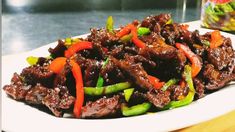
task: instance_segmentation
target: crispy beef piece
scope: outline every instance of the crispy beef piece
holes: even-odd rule
[[[165,25],[167,22],[167,21],[171,19],[171,15],[169,14],[159,14],[161,15],[154,16],[152,15],[147,17],[142,21],[141,25],[142,27],[146,27],[153,31],[156,25],[160,25],[158,27]]]
[[[149,45],[153,43],[159,38],[159,34],[155,33],[156,32],[152,32],[148,35],[146,35],[140,36],[140,39],[145,43]]]
[[[64,67],[60,73],[58,74],[56,74],[54,81],[54,87],[57,87],[58,85],[65,86],[67,78],[66,77],[71,71],[71,65],[70,67],[69,63],[66,63]]]
[[[147,98],[149,101],[150,102],[153,104],[154,104],[154,106],[158,108],[162,108],[169,103],[171,99],[170,98],[170,92],[168,91],[164,91],[158,90],[160,91],[153,90],[151,90],[147,92]]]
[[[26,83],[34,86],[35,85],[38,83],[41,83],[43,86],[51,88],[53,87],[53,83],[52,83],[55,77],[55,74],[51,71],[49,70],[47,66],[43,66],[33,65],[35,66],[31,66],[24,68],[21,74],[24,78]]]
[[[21,77],[16,73],[14,73],[12,78],[11,80],[11,84],[9,85],[5,85],[3,88],[3,89],[7,94],[8,95],[14,99],[17,100],[22,100],[26,97],[25,96],[30,89],[32,87],[30,86],[25,85]]]
[[[113,84],[123,81],[125,81],[125,78],[123,74],[119,68],[111,61],[108,61],[108,62],[105,67],[100,70],[100,75],[104,78],[105,82],[106,85]]]
[[[221,71],[221,72],[215,69],[213,65],[211,64],[207,64],[204,69],[203,74],[203,76],[206,82],[205,88],[209,90],[215,90],[223,87],[228,83],[231,81],[235,80],[235,75],[233,74],[227,74],[227,71]]]
[[[124,49],[123,49],[125,53],[132,55],[137,55],[139,50],[136,46],[131,46],[133,47],[129,46],[125,46]]]
[[[94,43],[94,44],[96,43],[101,45],[102,46],[109,46],[107,47],[111,46],[112,47],[114,45],[119,43],[119,38],[114,35],[113,34],[106,31],[106,29],[97,29],[93,28],[89,31],[91,31],[91,33],[92,34],[88,35],[88,41],[90,41]]]
[[[171,100],[176,100],[174,101],[180,100],[178,99],[182,96],[186,97],[184,96],[187,96],[188,92],[188,87],[185,87],[183,88],[178,85],[173,85],[169,87],[168,90],[168,92],[169,90],[171,94],[170,95]]]
[[[88,102],[82,109],[81,118],[99,118],[104,117],[111,116],[117,113],[120,109],[120,97],[119,95],[115,95],[114,97],[108,98],[104,97],[99,99],[94,102]]]
[[[227,77],[217,81],[213,81],[213,82],[206,85],[206,89],[211,90],[216,90],[221,88],[228,84],[230,82],[235,80],[235,74],[230,74],[232,75],[228,76]]]
[[[111,50],[109,54],[114,57],[117,58],[122,59],[124,55],[124,47],[125,46],[121,45],[119,46],[118,46],[112,50]]]
[[[177,49],[172,46],[166,45],[167,44],[162,44],[154,43],[153,46],[147,46],[144,48],[140,50],[139,54],[147,58],[156,58],[165,60],[168,59],[176,58],[177,54]]]
[[[145,69],[149,68],[153,68],[157,65],[156,64],[155,62],[140,55],[131,56],[126,54],[125,57],[125,59],[130,61],[134,63],[141,63],[142,65]]]
[[[205,86],[202,81],[201,79],[197,78],[193,78],[193,81],[196,92],[196,98],[199,99],[205,96],[204,92],[205,90]]]
[[[97,79],[99,74],[99,71],[101,67],[101,63],[100,63],[96,60],[87,59],[86,62],[86,66],[84,74],[84,82],[85,86],[95,86],[96,84]]]
[[[166,25],[162,28],[161,33],[162,37],[166,39],[165,40],[166,43],[171,45],[175,45],[175,43],[178,38],[179,40],[181,36],[183,31],[182,30],[179,25],[180,24],[168,24]]]
[[[153,85],[149,82],[148,77],[148,75],[141,65],[139,63],[135,64],[128,60],[118,60],[114,58],[110,58],[110,59],[115,65],[129,76],[130,76],[133,81],[139,86],[142,88],[146,89],[148,90],[153,88]]]
[[[62,40],[58,40],[58,42],[57,46],[53,49],[54,48],[49,48],[49,50],[48,50],[54,58],[59,57],[63,57],[64,55],[64,51],[67,49],[66,46],[65,46],[63,41]]]
[[[25,97],[25,101],[28,103],[33,104],[42,104],[42,100],[48,93],[48,88],[45,87],[40,84],[36,84],[36,86],[35,86],[28,91]]]
[[[60,117],[62,116],[63,112],[63,110],[70,108],[73,105],[75,98],[69,94],[67,89],[68,88],[60,86],[62,87],[57,87],[53,89],[48,89],[48,93],[42,100],[42,104],[43,104],[50,109],[55,116]]]
[[[212,48],[214,49],[208,48],[208,61],[215,66],[215,68],[219,69],[217,70],[221,70],[226,67],[227,67],[230,62],[233,58],[230,56],[229,55],[226,51],[226,49],[223,49],[219,47],[215,48]]]

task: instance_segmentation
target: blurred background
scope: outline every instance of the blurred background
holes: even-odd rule
[[[114,17],[115,23],[115,28],[137,19],[140,20],[152,14],[171,13],[172,16],[175,22],[186,22],[200,19],[201,0],[2,0],[2,55],[5,55],[27,51],[31,50],[49,43],[55,41],[60,38],[64,38],[88,33],[91,27],[95,27],[99,28],[105,26],[106,18],[111,15]]]

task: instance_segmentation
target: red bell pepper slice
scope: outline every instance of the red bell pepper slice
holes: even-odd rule
[[[87,49],[91,49],[92,47],[92,43],[87,41],[80,41],[82,42],[78,42],[74,44],[67,49],[64,54],[66,58],[67,57],[68,58],[75,54],[77,52],[81,50]]]
[[[163,82],[158,82],[161,81],[157,78],[153,76],[149,75],[148,74],[148,78],[151,84],[154,85],[154,88],[159,89],[166,83]]]
[[[53,71],[53,72],[58,74],[59,73],[60,73],[66,63],[66,60],[68,60],[64,57],[59,57],[55,59],[54,59],[49,66],[49,70]]]
[[[84,93],[83,82],[81,70],[80,66],[74,61],[72,60],[71,59],[70,63],[72,67],[72,73],[75,79],[76,83],[76,98],[73,111],[76,118],[80,118],[82,108],[84,100]]]
[[[72,73],[75,79],[76,83],[76,98],[74,106],[74,110],[73,111],[76,118],[79,118],[81,113],[82,106],[84,101],[84,95],[83,82],[81,70],[80,66],[73,60],[70,60],[70,64],[72,67]],[[50,65],[49,64],[49,69],[54,72],[58,74],[63,68],[66,63],[67,58],[63,57],[59,57],[59,58],[54,59]]]
[[[140,48],[144,48],[145,47],[145,43],[141,41],[138,37],[137,29],[136,26],[135,26],[132,24],[128,24],[127,26],[123,28],[117,33],[116,32],[116,36],[120,38],[124,36],[125,35],[129,34],[131,31],[131,33],[133,36],[132,35],[132,40],[135,45]]]
[[[180,43],[176,43],[176,47],[181,50],[183,51],[183,52],[190,61],[192,64],[192,77],[195,77],[200,71],[202,67],[201,61],[200,60],[197,55],[193,53],[189,47],[184,45]]]
[[[216,48],[222,45],[223,43],[223,38],[220,33],[220,31],[216,30],[212,32],[211,33],[211,39],[210,44],[210,48]]]

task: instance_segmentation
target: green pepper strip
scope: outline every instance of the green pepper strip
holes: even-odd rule
[[[97,87],[102,87],[104,82],[103,76],[102,78],[101,75],[99,75],[98,80],[96,86]],[[108,62],[109,59],[107,58],[102,66],[102,70]]]
[[[139,27],[137,30],[138,36],[141,36],[149,34],[151,32],[149,28],[143,27]]]
[[[121,110],[123,115],[126,116],[133,116],[143,114],[147,112],[150,108],[151,107],[151,103],[149,103],[145,102],[145,103],[140,104],[130,107],[128,107],[124,105],[122,105]]]
[[[175,78],[171,79],[165,83],[161,89],[161,90],[165,91],[172,85],[176,84],[179,80],[177,79],[173,79]]]
[[[113,33],[114,33],[113,28],[114,22],[112,16],[109,16],[107,19],[106,24],[106,28],[108,32]]]
[[[115,93],[119,91],[123,91],[122,90],[130,88],[131,84],[132,83],[126,82],[121,82],[123,83],[119,83],[112,85],[110,85],[102,87],[84,87],[84,92],[86,95],[95,96],[105,95]]]
[[[210,42],[206,40],[202,40],[202,44],[207,45],[205,46],[210,46]]]
[[[171,24],[173,23],[173,19],[169,19],[166,23],[166,25]]]
[[[127,34],[129,35],[126,35],[120,38],[121,41],[124,42],[128,42],[132,39],[133,35],[131,34]]]
[[[39,57],[30,56],[26,58],[26,60],[31,66],[37,64]]]
[[[130,98],[134,91],[134,88],[132,88],[124,90],[124,96],[126,101],[128,102]]]
[[[169,104],[164,107],[164,109],[169,109],[170,107],[170,109],[179,107],[184,106],[189,104],[193,101],[195,93],[195,90],[193,84],[191,73],[191,67],[188,65],[186,65],[184,69],[183,78],[184,76],[185,80],[187,83],[189,87],[189,91],[187,96],[183,99],[178,101],[171,101]]]

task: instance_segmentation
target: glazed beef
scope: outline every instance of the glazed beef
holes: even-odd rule
[[[62,40],[58,40],[58,42],[57,46],[53,49],[54,48],[49,48],[49,50],[48,50],[54,58],[59,57],[63,57],[64,55],[64,51],[67,49],[66,46],[65,46],[63,41]]]
[[[14,99],[17,100],[23,100],[25,97],[27,93],[31,88],[31,86],[30,85],[26,85],[23,81],[21,76],[20,76],[16,73],[14,73],[12,78],[11,80],[11,84],[9,85],[5,85],[3,88],[4,90],[7,94],[8,95]]]
[[[164,91],[164,92],[160,90],[159,91],[153,90],[149,91],[147,93],[147,98],[149,101],[150,102],[153,104],[154,104],[154,106],[158,108],[162,108],[169,103],[171,99],[170,98],[170,92],[168,91]]]
[[[199,99],[205,96],[205,92],[204,94],[205,90],[205,86],[202,81],[202,80],[198,78],[194,78],[193,81],[196,92],[196,99]]]
[[[67,76],[70,72],[71,74],[71,66],[67,63],[66,63],[62,70],[59,74],[56,74],[54,81],[54,87],[59,86],[57,85],[65,86],[66,84]]]
[[[153,88],[153,85],[149,82],[148,77],[148,75],[141,65],[138,63],[132,63],[131,61],[127,60],[118,60],[114,58],[109,59],[120,69],[128,75],[126,76],[130,76],[133,81],[139,86],[147,90]]]
[[[34,66],[30,66],[26,68],[24,68],[21,74],[22,77],[24,77],[26,83],[34,86],[35,85],[38,83],[41,83],[43,86],[52,88],[53,87],[53,83],[52,83],[55,77],[55,74],[51,71],[49,70],[47,66],[43,66],[33,65]]]
[[[48,89],[48,93],[47,94],[42,100],[42,104],[43,104],[50,109],[55,116],[60,117],[63,115],[63,110],[68,109],[72,106],[75,100],[75,98],[69,94],[67,88],[63,86],[59,87],[57,87],[53,89]]]
[[[183,97],[187,96],[188,92],[188,87],[182,87],[178,85],[173,85],[169,87],[168,90],[169,92],[170,90],[171,95],[170,93],[171,97],[170,95],[171,100],[179,100]]]
[[[37,85],[30,89],[27,93],[25,97],[25,101],[28,103],[33,104],[42,104],[42,100],[48,93],[48,88],[47,88],[43,86],[40,85],[42,84],[37,84]]]
[[[120,109],[120,97],[119,95],[115,95],[114,97],[108,98],[104,97],[99,99],[94,102],[88,102],[84,107],[83,105],[82,111],[81,118],[97,118],[111,116],[117,113]]]
[[[165,25],[162,29],[161,32],[162,37],[166,38],[165,39],[165,41],[167,44],[174,45],[175,45],[176,40],[180,39],[181,35],[182,37],[182,32],[183,32],[179,24],[169,24]]]
[[[141,26],[144,27],[150,28],[150,30],[154,30],[155,26],[156,26],[160,27],[164,25],[171,19],[171,15],[169,14],[159,14],[161,15],[154,16],[152,15],[147,17],[142,21]]]

